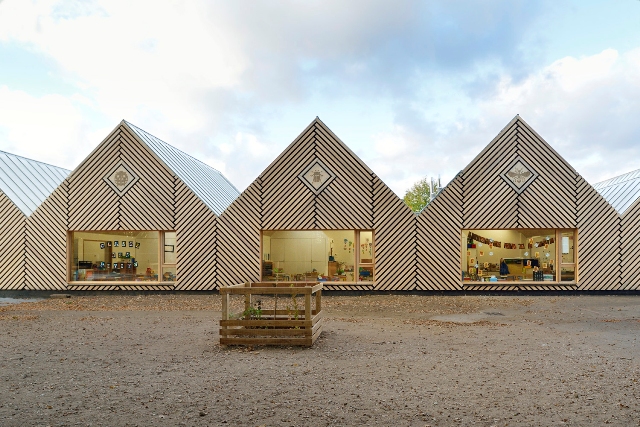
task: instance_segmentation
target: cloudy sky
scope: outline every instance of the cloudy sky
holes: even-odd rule
[[[518,113],[591,183],[640,168],[640,0],[458,1],[351,0],[269,1],[0,0],[0,150],[72,169],[121,121],[127,120],[222,171],[242,191],[317,115],[400,196],[419,178],[439,175],[448,182]]]

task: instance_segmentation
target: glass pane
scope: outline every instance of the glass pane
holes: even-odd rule
[[[562,252],[562,263],[575,263],[574,254],[574,234],[571,230],[571,232],[561,232],[562,248],[561,246]]]
[[[574,265],[569,267],[562,267],[561,270],[561,281],[575,281],[575,269]]]
[[[162,277],[162,281],[165,282],[172,282],[176,281],[176,267],[169,267],[165,266],[162,270],[163,272]]]
[[[360,264],[369,264],[373,263],[373,231],[360,231]]]
[[[72,252],[71,281],[124,281],[157,280],[157,273],[159,265],[158,243],[160,234],[156,231],[118,232],[73,232],[71,237],[73,241]]]
[[[362,281],[374,281],[374,270],[373,266],[360,266],[359,269],[359,280]]]
[[[164,264],[176,264],[176,253],[175,249],[176,245],[176,232],[164,232]]]
[[[461,237],[461,274],[463,281],[497,282],[502,281],[555,281],[556,231],[552,229],[529,229],[525,230],[463,230]]]
[[[354,281],[355,249],[355,232],[351,230],[321,230],[317,231],[264,231],[262,239],[263,262],[262,275],[262,280],[295,281]]]

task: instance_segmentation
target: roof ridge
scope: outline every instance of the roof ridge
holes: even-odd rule
[[[123,120],[126,124],[133,127],[149,136],[154,138],[172,148],[178,151],[182,154],[202,164],[211,169],[224,176],[222,172],[206,163],[201,160],[170,144],[158,137],[125,120]]]
[[[606,188],[608,187],[635,179],[639,179],[640,177],[640,176],[632,178],[625,179],[621,181],[614,183],[603,185],[603,184],[613,180],[617,178],[620,178],[631,174],[635,172],[640,172],[640,169],[635,169],[637,170],[633,170],[626,173],[621,174],[593,184],[594,187],[600,185],[602,186],[599,188]]]
[[[5,151],[0,149],[0,153],[2,153],[10,156],[19,158],[24,159],[28,161],[37,163],[41,164],[66,171],[70,173],[73,171],[59,166],[52,165],[52,164],[30,158]]]

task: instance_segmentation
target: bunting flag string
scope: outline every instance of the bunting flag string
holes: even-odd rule
[[[474,233],[469,233],[468,238],[474,241],[494,247],[498,248],[503,247],[506,249],[525,249],[525,243],[504,243],[488,238],[479,235]],[[529,239],[528,248],[541,247],[547,248],[549,244],[555,243],[555,238],[547,238],[535,243],[533,239]]]

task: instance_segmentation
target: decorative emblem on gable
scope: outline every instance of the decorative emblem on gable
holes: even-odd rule
[[[318,194],[322,191],[335,179],[336,175],[329,170],[323,163],[316,159],[306,168],[299,175],[299,177],[305,185],[315,193]]]
[[[120,161],[103,179],[118,195],[122,196],[139,180],[138,176],[124,162]]]
[[[508,184],[518,193],[522,193],[535,179],[539,175],[518,155],[515,160],[509,164],[505,172],[500,175],[505,181]]]

